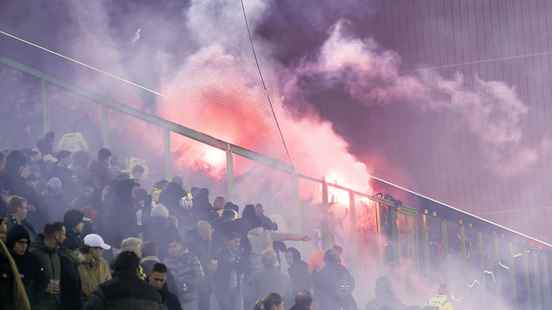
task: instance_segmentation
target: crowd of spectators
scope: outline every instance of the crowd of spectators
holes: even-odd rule
[[[151,188],[144,188],[144,167],[137,165],[125,171],[111,166],[112,152],[103,147],[94,154],[86,151],[71,152],[56,149],[56,135],[50,132],[40,139],[33,148],[0,152],[0,309],[41,309],[48,310],[153,309],[184,310],[299,309],[347,310],[358,309],[353,296],[356,281],[341,261],[340,247],[326,249],[323,262],[315,267],[306,263],[297,247],[290,246],[290,242],[308,242],[309,236],[280,231],[278,225],[265,213],[262,204],[247,204],[242,207],[220,196],[211,199],[207,188],[187,188],[180,177],[155,182]]]

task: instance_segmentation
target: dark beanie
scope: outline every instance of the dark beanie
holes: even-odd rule
[[[9,250],[13,250],[16,241],[20,240],[25,239],[29,242],[30,242],[30,236],[27,230],[21,225],[14,225],[8,232],[7,238],[7,242],[6,244]]]
[[[85,217],[83,212],[79,210],[74,209],[70,209],[64,214],[64,218],[63,222],[67,229],[72,229],[77,225],[82,222],[83,222],[84,217]]]
[[[114,262],[112,267],[115,272],[135,272],[139,268],[140,264],[140,259],[134,252],[128,251],[122,251],[117,257]]]

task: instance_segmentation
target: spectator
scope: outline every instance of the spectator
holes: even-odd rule
[[[178,236],[169,241],[168,256],[165,261],[175,278],[178,290],[176,293],[185,309],[197,309],[198,295],[198,291],[199,285],[203,279],[204,275],[203,269],[199,260],[190,250],[186,243],[183,242]]]
[[[137,212],[136,197],[135,197],[137,189],[139,189],[138,184],[134,180],[128,179],[122,179],[113,181],[110,198],[102,215],[102,221],[103,233],[106,240],[112,244],[120,244],[123,239],[129,236],[136,236],[139,232],[136,213]],[[113,225],[112,221],[115,217],[118,220],[117,225]]]
[[[143,254],[142,250],[143,242],[140,238],[130,237],[125,239],[121,242],[121,252],[128,251],[135,253],[139,258],[141,258]]]
[[[276,293],[272,293],[257,302],[254,308],[254,310],[283,310],[284,308],[284,304],[282,296]]]
[[[43,193],[43,197],[44,205],[47,208],[48,212],[52,219],[58,219],[62,218],[64,214],[67,210],[69,208],[69,204],[65,196],[65,192],[62,181],[56,177],[51,177],[46,184],[46,189]]]
[[[401,303],[395,294],[393,290],[390,282],[387,277],[381,277],[376,280],[375,289],[375,299],[369,302],[366,307],[366,310],[378,310],[382,308],[386,307],[390,309],[399,309],[397,310],[405,309],[405,305]]]
[[[289,266],[288,270],[288,274],[291,280],[291,290],[293,295],[297,294],[301,291],[310,291],[312,287],[312,281],[311,276],[308,265],[305,261],[303,261],[300,253],[297,249],[293,247],[288,247],[286,254],[286,260]]]
[[[16,265],[28,297],[32,300],[37,292],[42,280],[42,276],[40,266],[35,257],[29,253],[30,237],[26,229],[20,225],[16,225],[9,231],[6,245]]]
[[[252,280],[254,296],[253,302],[259,298],[273,292],[277,293],[285,299],[290,297],[290,278],[279,270],[276,254],[273,250],[269,250],[263,253],[262,260],[263,270],[254,274]]]
[[[90,297],[93,292],[97,289],[99,285],[111,279],[111,275],[109,267],[103,256],[103,251],[112,248],[107,244],[105,243],[101,236],[94,234],[89,234],[84,237],[83,242],[84,246],[80,249],[83,255],[83,259],[79,267],[79,273],[82,280],[82,292],[86,301]]]
[[[44,155],[53,155],[54,146],[55,138],[55,133],[52,131],[48,131],[39,141],[38,139],[37,146],[38,150]]]
[[[168,249],[168,240],[170,240],[178,235],[178,231],[175,225],[170,219],[170,215],[168,209],[162,205],[158,205],[152,208],[149,220],[145,225],[144,230],[144,240],[155,242],[159,246],[159,250],[161,257],[166,257]]]
[[[30,236],[32,241],[36,239],[37,234],[34,228],[31,223],[27,221],[29,206],[27,200],[21,197],[17,196],[10,197],[8,208],[9,217],[8,225],[8,229],[16,225],[21,225],[26,229]]]
[[[30,310],[31,308],[29,300],[16,265],[4,242],[7,240],[0,238],[0,310]],[[0,220],[0,227],[7,228],[1,217]],[[25,232],[27,232],[23,229],[21,230]]]
[[[218,217],[220,217],[221,216],[224,209],[225,204],[225,200],[224,197],[220,196],[219,196],[217,197],[216,197],[213,203],[213,210],[216,212]]]
[[[158,248],[154,242],[145,242],[143,245],[143,257],[140,263],[146,273],[149,274],[153,269],[154,265],[161,262],[158,252]],[[177,292],[178,290],[174,277],[170,271],[167,272],[167,282],[166,280],[167,287],[170,292]]]
[[[169,182],[161,193],[160,192],[159,202],[168,208],[172,213],[176,212],[179,208],[180,199],[185,196],[185,192],[181,185],[181,181],[178,182],[179,179],[174,179],[170,183]]]
[[[218,266],[213,276],[214,278],[214,290],[221,310],[233,310],[237,308],[240,302],[240,290],[241,286],[240,279],[245,270],[245,266],[240,246],[240,235],[237,233],[231,233],[225,236],[224,247],[218,256],[216,261]]]
[[[96,189],[101,191],[104,188],[111,182],[112,178],[110,170],[112,153],[106,148],[101,148],[98,152],[96,161],[92,162],[89,168],[89,173],[91,180],[91,182]]]
[[[41,278],[42,280],[36,293],[35,297],[31,299],[33,309],[46,310],[55,309],[59,309],[60,305],[60,297],[61,289],[60,282],[62,270],[62,260],[58,250],[63,243],[66,237],[65,227],[59,222],[48,224],[44,227],[43,235],[39,236],[37,243],[33,245],[31,252],[38,261],[40,267],[42,272]]]
[[[7,238],[8,228],[5,218],[1,217],[0,218],[0,241],[4,242],[5,243],[7,242]]]
[[[199,221],[195,230],[192,231],[189,236],[191,252],[195,254],[200,261],[201,265],[204,269],[205,275],[199,286],[199,299],[198,301],[199,309],[210,310],[210,299],[212,292],[212,286],[213,274],[216,269],[215,256],[215,252],[213,240],[213,228],[207,221]]]
[[[352,295],[355,285],[354,279],[348,270],[342,265],[338,254],[333,250],[327,250],[324,256],[324,260],[325,266],[313,275],[314,285],[316,295],[316,299],[318,303],[318,309],[323,310],[354,310],[358,309],[355,301]]]
[[[131,178],[137,181],[137,182],[141,182],[143,179],[145,172],[145,168],[141,165],[134,165],[131,171]]]
[[[450,300],[448,288],[446,284],[441,284],[438,290],[437,295],[433,296],[429,301],[429,306],[433,307],[439,310],[452,310],[454,309],[453,305]]]
[[[152,268],[147,274],[148,283],[152,286],[158,290],[161,295],[163,303],[166,306],[167,310],[183,310],[177,296],[170,292],[167,287],[167,281],[168,271],[166,265],[159,263],[155,263]],[[203,309],[202,307],[198,309]]]
[[[83,212],[75,209],[71,209],[66,212],[63,218],[66,229],[66,238],[63,244],[64,248],[70,251],[72,251],[72,255],[83,246],[83,243],[81,235],[85,226],[85,222],[91,221],[87,218],[86,218]]]
[[[159,310],[163,309],[163,303],[162,298],[158,291],[145,282],[145,277],[141,271],[140,264],[140,259],[134,252],[124,251],[119,254],[113,265],[114,270],[113,279],[101,284],[98,288],[90,297],[85,308],[87,310],[117,310],[121,309],[144,310]]]
[[[292,310],[313,310],[312,296],[311,295],[309,291],[303,290],[304,291],[299,291],[295,297],[295,304],[289,309]]]
[[[259,203],[255,205],[255,210],[256,214],[259,219],[260,225],[264,228],[268,230],[272,230],[274,231],[278,230],[278,225],[274,222],[268,217],[264,214],[264,208],[262,204]]]
[[[25,198],[30,206],[32,206],[38,213],[36,217],[36,222],[33,222],[35,227],[40,227],[40,224],[47,219],[47,215],[46,210],[43,210],[41,206],[41,199],[37,192],[28,182],[28,180],[31,175],[30,167],[27,159],[23,153],[19,151],[11,151],[7,157],[5,173],[1,177],[0,183],[4,183],[4,190],[8,191],[10,194],[19,196]],[[33,238],[32,232],[31,237]]]

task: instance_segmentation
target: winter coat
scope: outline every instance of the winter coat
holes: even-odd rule
[[[75,260],[75,258],[67,255],[62,250],[62,254],[60,254],[61,270],[60,286],[61,292],[60,298],[61,310],[78,310],[83,308],[82,300],[82,295],[81,280],[78,268],[79,261]]]
[[[164,310],[162,298],[159,292],[144,281],[138,278],[136,274],[127,274],[122,273],[114,275],[113,279],[101,284],[95,292],[90,297],[85,307],[85,310]]]
[[[355,285],[354,279],[348,270],[342,264],[326,264],[323,269],[313,274],[313,279],[315,294],[315,299],[319,305],[318,309],[323,310],[354,310],[358,308],[352,296]]]
[[[90,254],[85,254],[81,263],[78,267],[79,272],[81,280],[82,292],[86,299],[96,290],[99,285],[111,279],[111,272],[108,263],[102,258],[97,259]]]
[[[23,284],[19,277],[17,267],[10,254],[7,248],[1,240],[0,242],[0,310],[30,310],[30,303]]]
[[[37,260],[40,267],[40,276],[41,282],[37,285],[37,289],[32,299],[31,297],[33,310],[38,309],[42,310],[59,309],[60,301],[60,297],[46,292],[47,285],[52,280],[60,281],[62,272],[60,255],[57,249],[48,248],[43,242],[43,238],[39,237],[38,243],[34,244],[31,249],[31,253],[35,258]]]
[[[165,263],[175,278],[177,284],[178,290],[176,293],[182,303],[187,303],[197,299],[199,285],[204,276],[204,271],[198,258],[189,251],[178,257],[166,257]]]
[[[161,217],[150,217],[149,221],[145,223],[144,230],[144,242],[152,241],[158,246],[160,257],[166,257],[168,248],[169,240],[173,240],[174,236],[178,236],[178,231],[174,224],[167,218]]]
[[[291,280],[291,284],[292,296],[295,296],[299,291],[304,290],[310,290],[312,287],[312,280],[308,265],[307,263],[301,260],[302,261],[294,262],[288,269],[288,273]]]
[[[166,286],[161,290],[159,291],[162,297],[163,304],[164,304],[167,310],[182,310],[182,307],[179,300],[177,296],[169,291]]]

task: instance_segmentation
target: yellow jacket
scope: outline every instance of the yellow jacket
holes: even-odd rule
[[[96,289],[99,285],[111,279],[111,274],[110,269],[107,262],[102,258],[98,260],[89,254],[84,255],[84,260],[79,266],[79,270],[81,281],[82,291],[85,297],[89,297]]]
[[[454,310],[454,308],[452,304],[448,299],[449,298],[445,295],[436,295],[429,299],[429,306],[436,307],[440,310]]]

